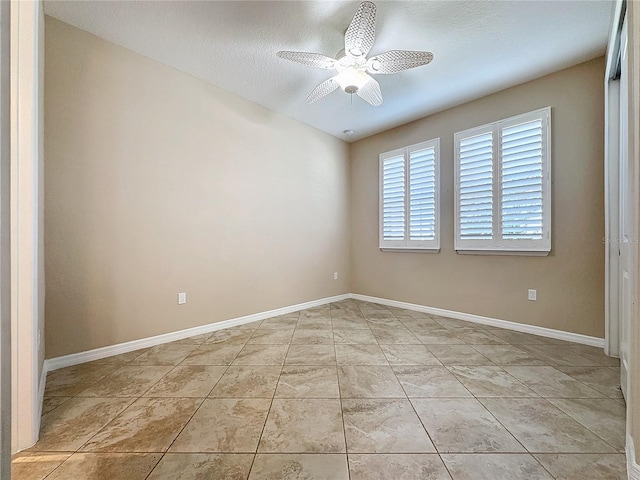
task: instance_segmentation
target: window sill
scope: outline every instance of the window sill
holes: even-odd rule
[[[457,249],[456,252],[462,255],[490,255],[513,256],[548,256],[551,250],[515,250],[493,249],[479,249]]]
[[[389,247],[381,247],[379,251],[386,252],[396,252],[419,253],[439,253],[441,248],[421,248]]]

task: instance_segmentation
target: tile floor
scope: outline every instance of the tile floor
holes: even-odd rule
[[[619,363],[595,348],[370,303],[348,300],[52,372],[47,379],[40,442],[13,458],[13,480],[107,479],[112,480],[208,479],[443,480],[585,480],[626,480],[624,449],[625,407],[618,387]]]

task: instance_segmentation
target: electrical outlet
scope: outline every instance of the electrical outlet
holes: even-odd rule
[[[529,289],[528,292],[528,300],[532,301],[536,301],[537,299],[537,290],[533,289]]]
[[[186,294],[185,292],[182,292],[178,294],[178,304],[180,305],[185,304],[187,303]]]
[[[334,272],[334,280],[337,280],[339,277],[338,272]]]

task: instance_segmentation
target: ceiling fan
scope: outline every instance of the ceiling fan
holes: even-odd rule
[[[391,74],[430,63],[434,55],[430,52],[399,50],[392,50],[372,57],[368,59],[366,57],[375,42],[375,22],[376,6],[368,1],[364,1],[358,7],[350,24],[345,33],[344,49],[339,52],[336,59],[317,53],[286,51],[277,52],[278,57],[312,67],[337,70],[338,74],[330,78],[316,87],[306,99],[307,103],[312,103],[327,95],[340,87],[348,94],[356,94],[373,106],[378,106],[382,104],[382,96],[378,82],[368,74]]]

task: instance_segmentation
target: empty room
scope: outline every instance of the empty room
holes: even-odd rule
[[[640,480],[640,337],[638,324],[640,165],[640,7],[633,1],[494,0],[446,1],[24,1],[1,2],[0,163],[1,451],[0,480],[126,479],[333,480]]]

